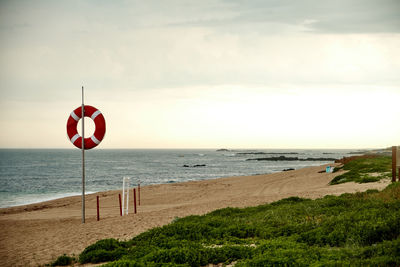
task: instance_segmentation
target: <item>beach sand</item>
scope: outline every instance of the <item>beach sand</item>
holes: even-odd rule
[[[226,207],[242,207],[253,206],[274,201],[292,196],[296,196],[315,199],[329,194],[336,195],[372,189],[384,189],[391,181],[385,180],[380,182],[362,184],[348,183],[331,186],[327,184],[339,173],[319,173],[326,165],[315,167],[309,167],[298,170],[263,175],[223,178],[212,180],[159,185],[145,186],[141,188],[141,204],[138,208],[138,213],[133,215],[133,205],[130,206],[129,216],[120,217],[118,194],[122,191],[102,192],[86,196],[86,224],[81,224],[81,197],[71,197],[23,206],[0,209],[0,266],[35,266],[49,263],[64,253],[68,255],[78,255],[84,248],[100,239],[111,238],[127,240],[151,228],[168,224],[176,217],[182,217],[195,214],[200,215],[218,209]],[[96,221],[96,196],[100,196],[100,221]],[[129,201],[133,203],[132,190]]]

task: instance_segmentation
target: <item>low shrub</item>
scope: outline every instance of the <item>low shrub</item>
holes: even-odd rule
[[[54,262],[49,265],[52,266],[66,266],[70,265],[75,262],[75,258],[69,256],[65,254],[63,255],[58,257]]]
[[[93,263],[106,262],[116,260],[127,254],[128,252],[126,248],[126,244],[124,242],[120,242],[114,239],[104,239],[106,240],[101,240],[92,245],[88,247],[81,253],[79,257],[79,261],[81,264],[88,263]]]

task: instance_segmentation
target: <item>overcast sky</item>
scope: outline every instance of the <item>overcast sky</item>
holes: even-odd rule
[[[99,148],[370,148],[400,145],[400,0],[292,1],[278,0],[246,1],[55,1],[0,1],[0,147],[35,148],[73,148],[66,134],[66,122],[71,111],[81,104],[81,86],[85,86],[85,102],[101,110],[107,122],[107,133]],[[93,132],[93,125],[89,123],[89,132]]]

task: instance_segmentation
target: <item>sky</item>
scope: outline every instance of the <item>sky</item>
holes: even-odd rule
[[[379,148],[400,144],[400,0],[342,0],[332,1],[310,0],[295,1],[281,0],[145,1],[50,1],[0,0],[0,148],[73,148],[66,134],[66,123],[70,113],[81,104],[81,86],[85,87],[85,104],[95,106],[104,114],[107,126],[106,136],[98,148],[353,148]],[[94,132],[94,123],[86,118],[86,136]]]

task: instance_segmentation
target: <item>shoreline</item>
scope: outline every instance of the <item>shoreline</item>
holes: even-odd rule
[[[42,200],[22,204],[18,204],[10,206],[4,207],[0,207],[0,214],[3,209],[16,208],[24,206],[34,205],[38,205],[45,202],[49,202],[71,197],[81,197],[83,193],[79,192],[73,193],[54,193],[53,195],[59,194],[64,196],[57,197],[55,196],[53,197],[44,195]],[[269,173],[264,173],[258,174],[260,173],[246,175],[226,176],[218,177],[214,178],[210,178],[191,180],[179,182],[171,181],[173,182],[157,183],[151,184],[141,185],[141,187],[147,186],[162,185],[166,185],[184,183],[190,182],[207,181],[214,180],[218,179],[243,177],[252,176],[265,175],[269,175],[286,171],[286,169],[282,169],[282,170]],[[122,182],[121,184],[121,188],[117,189],[113,189],[104,191],[89,191],[85,193],[85,196],[93,194],[99,194],[104,192],[115,191],[122,191]],[[311,167],[331,165],[335,165],[335,163],[328,163],[321,165],[311,165],[293,170],[298,170]],[[289,170],[292,168],[288,168]]]
[[[176,218],[191,215],[201,215],[225,207],[247,207],[268,203],[292,196],[296,196],[315,199],[327,195],[337,195],[372,189],[383,189],[390,181],[362,184],[348,183],[336,185],[328,185],[329,181],[341,173],[317,173],[332,163],[319,166],[307,167],[298,170],[251,176],[239,176],[187,182],[141,186],[141,206],[138,206],[138,213],[133,215],[132,198],[130,197],[131,205],[129,215],[121,217],[119,213],[118,195],[122,190],[105,191],[86,195],[86,224],[81,224],[81,196],[74,196],[32,204],[5,208],[0,209],[0,262],[2,266],[13,266],[17,265],[34,266],[49,263],[62,254],[77,255],[86,247],[100,239],[111,238],[126,240],[151,228],[168,224]],[[96,196],[100,196],[100,221],[96,221]]]
[[[55,193],[51,195],[44,195],[40,197],[38,197],[38,200],[32,200],[32,202],[22,203],[4,207],[0,207],[0,210],[3,209],[21,207],[19,206],[35,205],[45,202],[52,201],[69,197],[81,196],[81,193],[77,192],[72,192],[70,193]],[[97,193],[99,192],[94,192],[90,191],[85,193],[87,194],[85,195]]]
[[[97,192],[122,189],[122,177],[126,176],[131,177],[131,183],[140,180],[146,184],[164,184],[170,182],[181,182],[191,180],[211,179],[225,177],[264,174],[280,171],[287,168],[299,168],[323,164],[331,162],[289,162],[284,160],[277,162],[244,162],[248,159],[262,155],[289,155],[294,153],[302,158],[316,158],[327,157],[323,154],[330,153],[333,158],[341,158],[351,152],[347,149],[324,150],[278,149],[260,149],[256,150],[242,149],[232,150],[228,153],[221,153],[213,149],[166,149],[162,150],[156,149],[149,150],[125,149],[124,152],[92,150],[88,159],[87,168],[86,191]],[[1,152],[3,169],[6,170],[0,176],[4,186],[4,192],[0,194],[0,208],[5,208],[42,202],[76,194],[81,195],[81,160],[80,155],[77,151],[73,153],[66,150],[50,149],[46,152],[42,149],[28,149],[18,150],[12,149]],[[203,170],[193,168],[207,164]]]

